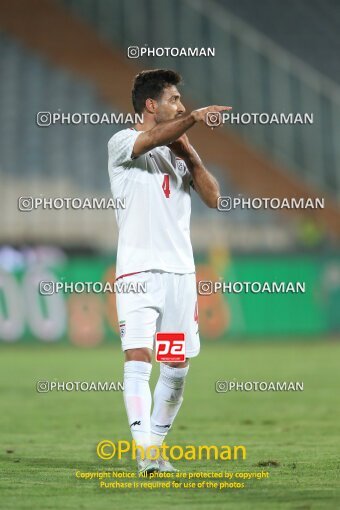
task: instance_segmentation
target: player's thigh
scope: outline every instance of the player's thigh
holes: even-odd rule
[[[166,286],[166,294],[162,320],[160,330],[166,332],[181,332],[185,334],[185,349],[186,357],[190,358],[198,355],[200,350],[200,341],[198,327],[197,290],[195,272],[188,274],[169,274]]]
[[[157,321],[160,311],[159,305],[162,301],[163,297],[163,289],[156,274],[149,272],[144,272],[122,278],[126,284],[126,292],[122,291],[116,295],[117,312],[123,352],[129,349],[147,348],[152,350]],[[133,291],[138,288],[138,292]],[[141,285],[142,283],[146,286]]]

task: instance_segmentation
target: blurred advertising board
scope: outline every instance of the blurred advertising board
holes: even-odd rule
[[[340,257],[306,255],[256,256],[246,255],[231,257],[215,252],[196,256],[197,280],[199,292],[198,299],[199,325],[201,340],[210,342],[243,337],[250,340],[272,340],[274,336],[308,338],[312,335],[330,334],[340,332]],[[0,343],[7,344],[38,342],[47,344],[68,343],[83,347],[93,347],[105,342],[119,343],[119,327],[115,304],[116,292],[101,292],[98,286],[93,290],[80,285],[84,282],[101,282],[103,286],[114,283],[115,273],[114,258],[96,257],[70,257],[59,263],[49,264],[33,264],[19,270],[0,270]],[[53,293],[41,294],[40,282],[62,282],[66,288]],[[289,282],[295,285],[300,282],[298,291],[289,290]],[[70,284],[78,282],[78,291],[70,291]],[[275,292],[271,290],[273,282],[276,282]]]

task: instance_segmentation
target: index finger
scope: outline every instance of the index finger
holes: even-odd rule
[[[216,111],[220,112],[224,111],[228,111],[232,109],[232,107],[230,106],[216,106],[215,109]]]

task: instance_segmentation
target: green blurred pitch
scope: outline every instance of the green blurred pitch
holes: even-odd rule
[[[240,509],[321,508],[337,508],[340,495],[335,489],[340,441],[338,431],[340,412],[338,404],[340,345],[321,341],[311,344],[204,345],[200,356],[192,361],[186,387],[184,403],[174,426],[167,439],[168,444],[244,444],[247,449],[247,460],[235,462],[209,461],[177,463],[182,470],[239,471],[270,470],[269,480],[248,481],[245,490],[173,490],[138,491],[99,489],[97,480],[87,481],[75,479],[75,470],[90,471],[110,469],[134,469],[134,463],[126,459],[120,463],[102,461],[96,457],[95,446],[101,439],[130,439],[121,392],[58,392],[38,394],[35,388],[36,380],[81,381],[116,381],[122,379],[122,354],[118,348],[105,346],[96,350],[81,350],[65,346],[5,347],[0,349],[1,403],[0,426],[1,447],[0,454],[0,479],[1,509],[97,509],[118,508],[137,509],[143,507],[171,508],[175,496],[177,508],[236,508]],[[287,393],[234,392],[219,394],[215,392],[215,380],[234,379],[240,381],[285,380],[304,381],[305,392]],[[280,466],[260,468],[257,463],[274,459]],[[153,387],[159,370],[155,363],[152,378]]]

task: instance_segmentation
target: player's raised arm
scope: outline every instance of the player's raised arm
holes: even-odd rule
[[[186,115],[181,115],[172,120],[157,123],[150,129],[141,133],[136,140],[133,149],[133,158],[137,157],[156,147],[169,144],[176,140],[197,122],[203,122],[210,127],[208,113],[218,113],[232,109],[228,106],[221,106],[213,105],[193,111]]]
[[[211,208],[217,208],[218,199],[220,196],[220,192],[219,185],[217,181],[214,177],[204,166],[202,162],[198,156],[198,158],[194,157],[186,161],[187,166],[191,174],[193,180],[194,188],[201,198],[206,205]]]
[[[204,203],[211,208],[217,208],[218,197],[220,196],[220,189],[217,181],[213,176],[204,166],[198,154],[190,143],[186,134],[184,134],[174,142],[168,145],[171,150],[179,157],[184,160],[191,175],[195,191],[198,193]]]

